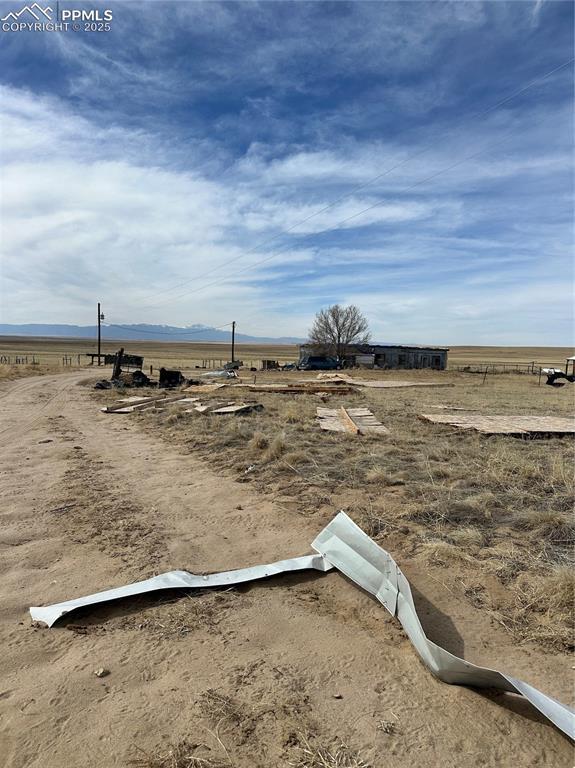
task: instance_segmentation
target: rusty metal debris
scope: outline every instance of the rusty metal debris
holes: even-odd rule
[[[340,512],[320,533],[312,543],[315,554],[239,570],[212,574],[198,575],[182,571],[168,572],[144,581],[49,606],[29,608],[32,619],[51,626],[62,617],[79,608],[165,589],[186,589],[230,586],[294,571],[314,570],[324,572],[336,568],[353,582],[376,598],[390,614],[398,619],[421,659],[435,676],[445,683],[495,689],[523,696],[541,713],[570,738],[575,738],[575,711],[523,681],[495,670],[474,665],[452,654],[427,638],[416,611],[409,582],[389,553],[373,541],[344,513]]]

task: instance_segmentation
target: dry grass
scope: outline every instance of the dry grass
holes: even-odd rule
[[[220,693],[213,689],[209,689],[202,694],[200,701],[200,707],[203,714],[208,720],[217,724],[228,724],[238,725],[251,715],[244,704],[225,694]]]
[[[459,564],[472,562],[471,558],[458,546],[442,540],[431,540],[422,544],[420,548],[421,555],[426,562],[433,565],[445,566],[449,566],[455,563]]]
[[[230,359],[231,343],[186,342],[146,340],[128,340],[102,341],[102,354],[114,354],[122,345],[129,354],[144,355],[146,366],[152,365],[192,370],[196,364],[201,364],[203,360],[226,361]],[[563,367],[567,357],[573,354],[571,349],[559,347],[450,347],[449,366],[476,365],[481,362],[527,362],[534,361],[555,367]],[[61,365],[61,356],[68,355],[76,359],[77,355],[97,351],[96,339],[24,337],[0,337],[0,355],[36,355],[40,362]],[[236,359],[242,359],[247,366],[263,359],[273,359],[284,362],[297,360],[299,352],[297,345],[259,344],[236,344]]]
[[[129,760],[129,764],[138,768],[232,768],[233,764],[223,744],[217,735],[213,734],[217,749],[213,750],[205,744],[194,743],[189,740],[183,740],[174,745],[170,746],[165,750],[149,753],[139,749],[140,754]],[[220,751],[219,755],[213,752]]]
[[[55,363],[50,364],[42,364],[34,365],[28,364],[16,365],[0,364],[0,381],[8,381],[31,376],[50,374],[61,372],[65,369],[61,366],[59,366]],[[77,366],[72,368],[65,367],[67,371],[77,370]]]
[[[158,596],[158,604],[143,607],[135,614],[116,619],[111,626],[117,625],[123,629],[143,630],[148,634],[152,634],[163,639],[182,638],[197,630],[205,630],[214,636],[220,633],[220,625],[230,609],[237,612],[248,604],[248,597],[240,595],[231,588],[223,592],[211,591],[180,595],[173,600],[167,601],[165,595]]]
[[[257,394],[264,411],[226,419],[194,413],[171,419],[169,412],[133,414],[143,426],[208,458],[213,466],[276,496],[303,515],[329,515],[342,507],[376,539],[394,535],[394,551],[399,556],[420,556],[430,565],[456,574],[462,571],[481,583],[481,572],[495,575],[505,588],[506,600],[497,604],[510,615],[521,602],[525,586],[517,580],[552,576],[558,566],[566,565],[572,556],[575,526],[571,514],[574,494],[573,463],[573,439],[523,440],[505,436],[488,437],[422,422],[416,417],[434,405],[465,407],[488,413],[571,414],[571,392],[537,385],[537,377],[510,375],[492,378],[484,387],[463,374],[442,374],[457,386],[451,389],[363,389],[352,395],[329,397],[330,407],[365,405],[392,431],[388,436],[371,438],[320,431],[316,421],[317,396]],[[526,604],[522,621],[513,630],[518,639],[531,637],[539,622],[535,605]],[[558,625],[553,644],[569,643],[565,613],[553,607]],[[439,376],[434,372],[394,372],[385,376],[426,380]],[[245,399],[245,392],[228,388],[226,398]],[[266,380],[278,380],[280,376],[269,374]]]
[[[342,742],[333,747],[317,744],[313,738],[302,734],[298,736],[299,744],[295,750],[299,753],[294,762],[288,763],[295,768],[370,768],[370,764],[365,761],[357,752]]]

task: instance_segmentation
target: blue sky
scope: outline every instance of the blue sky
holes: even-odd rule
[[[529,2],[186,2],[64,3],[59,8],[110,8],[114,14],[110,32],[0,32],[1,321],[92,323],[98,299],[111,323],[223,324],[235,319],[240,331],[257,335],[305,335],[316,310],[332,303],[356,303],[367,315],[375,339],[407,343],[565,345],[573,343],[573,64],[573,22],[572,2]],[[22,5],[1,1],[0,17]]]

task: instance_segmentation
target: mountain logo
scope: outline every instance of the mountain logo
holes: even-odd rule
[[[47,20],[50,21],[52,20],[51,16],[52,10],[50,7],[43,8],[36,2],[31,5],[27,5],[17,12],[10,12],[4,17],[0,21],[17,21],[21,16],[29,14],[38,22]]]

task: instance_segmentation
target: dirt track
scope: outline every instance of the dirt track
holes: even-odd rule
[[[138,600],[75,616],[51,629],[32,627],[27,606],[55,602],[178,568],[199,572],[246,566],[307,553],[310,541],[327,519],[308,520],[278,507],[246,486],[214,473],[206,463],[143,434],[129,418],[100,414],[88,388],[76,385],[87,376],[83,373],[12,381],[0,390],[2,489],[0,639],[3,655],[0,676],[0,753],[11,768],[65,766],[123,766],[140,749],[151,751],[185,738],[219,748],[211,734],[217,730],[236,767],[286,766],[297,757],[297,733],[313,734],[323,745],[340,736],[374,766],[572,766],[572,745],[526,704],[515,699],[442,684],[425,669],[396,623],[374,602],[339,575],[289,577],[223,594],[213,593],[196,598]],[[571,704],[570,665],[565,656],[546,655],[528,646],[516,648],[505,631],[490,625],[480,610],[459,602],[411,563],[400,563],[413,584],[422,620],[431,638],[471,661],[488,664],[525,680]],[[209,688],[238,702],[236,716],[214,714]],[[100,666],[111,672],[104,678],[93,675]]]

